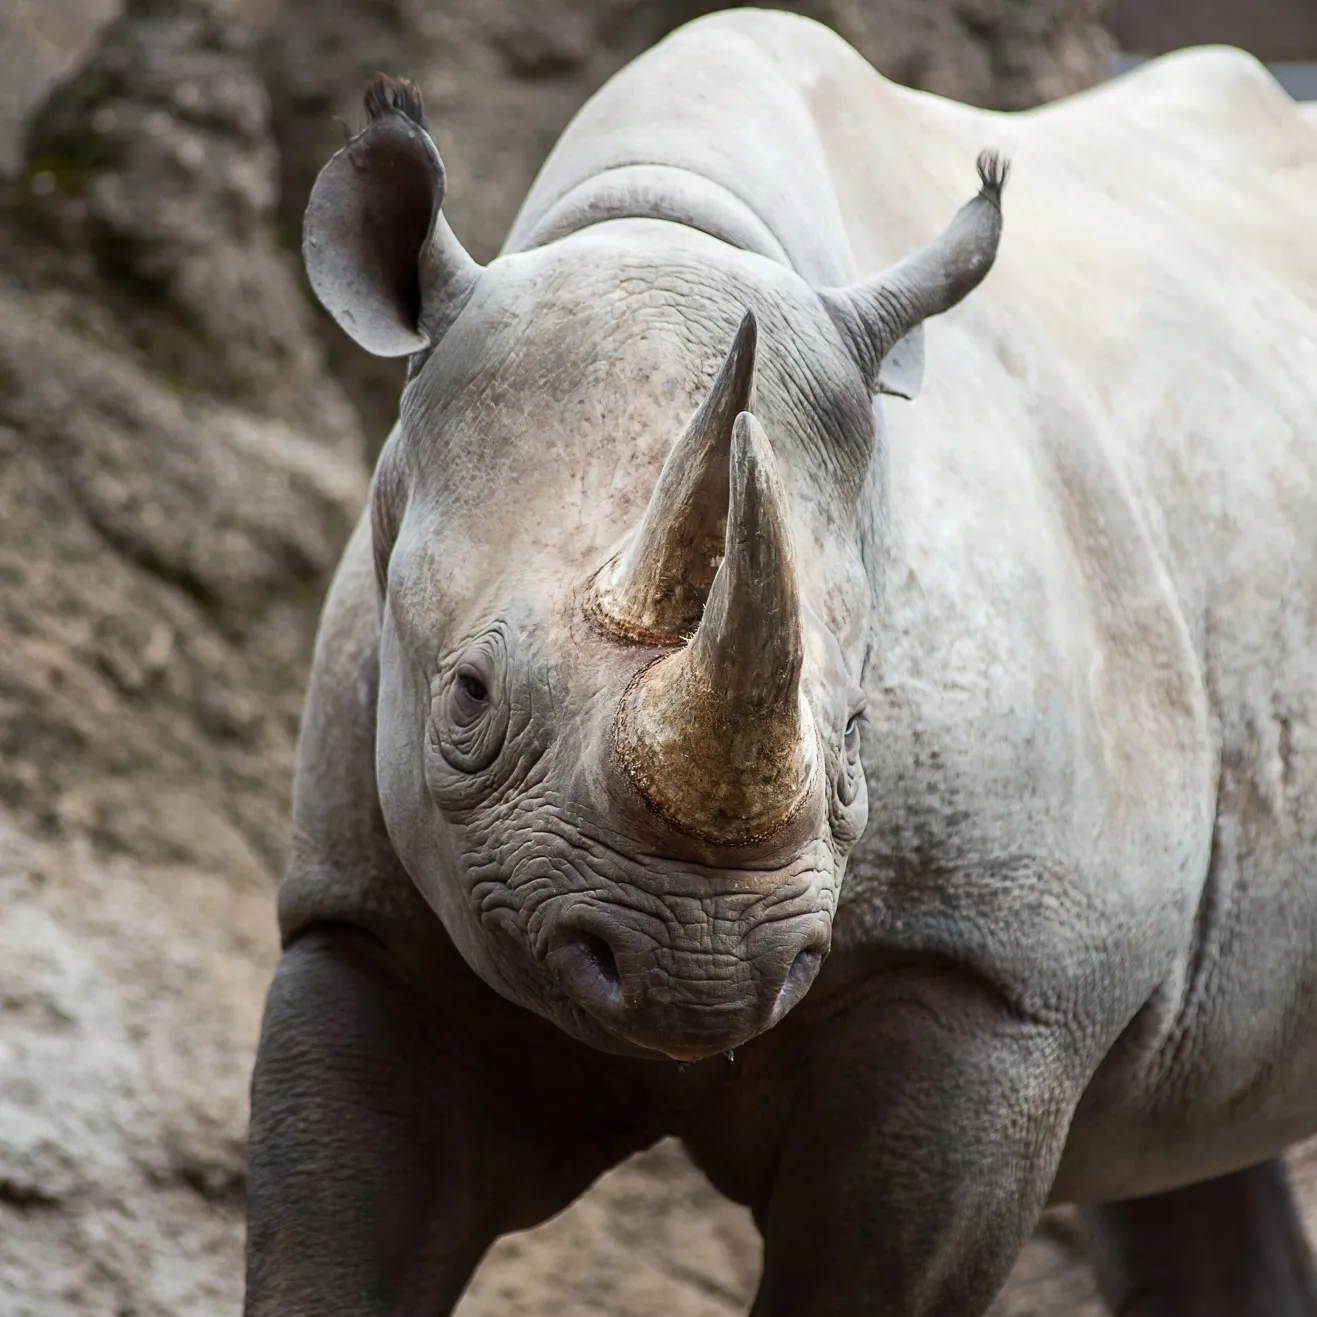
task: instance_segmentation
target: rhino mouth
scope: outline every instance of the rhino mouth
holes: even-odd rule
[[[668,922],[610,901],[568,900],[554,915],[542,959],[543,971],[592,1033],[598,1030],[632,1047],[682,1061],[697,1060],[734,1049],[777,1024],[808,992],[828,951],[831,918],[815,911],[739,925],[715,917],[683,925],[676,933]]]

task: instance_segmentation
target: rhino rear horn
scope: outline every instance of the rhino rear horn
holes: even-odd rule
[[[1001,195],[1009,174],[1009,164],[994,152],[984,151],[977,160],[981,191],[956,214],[948,228],[930,244],[872,279],[847,288],[826,290],[821,294],[831,316],[844,335],[872,390],[910,398],[918,392],[923,374],[923,320],[953,308],[984,279],[994,263],[1002,229]]]
[[[373,355],[392,357],[412,354],[436,342],[469,296],[482,269],[460,245],[440,211],[446,190],[445,168],[427,129],[420,93],[412,83],[380,75],[371,80],[364,97],[368,123],[323,168],[312,190],[304,221],[303,256],[310,283],[319,300],[348,335]]]
[[[758,325],[753,310],[748,308],[709,392],[668,455],[638,529],[631,542],[601,577],[597,603],[600,616],[615,632],[635,641],[675,642],[692,632],[699,622],[723,552],[729,495],[729,463],[733,426],[739,414],[752,407]]]

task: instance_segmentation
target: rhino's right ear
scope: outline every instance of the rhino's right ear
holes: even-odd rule
[[[371,80],[364,97],[368,123],[323,168],[312,190],[304,221],[303,258],[313,291],[335,320],[361,347],[378,356],[394,357],[412,354],[436,342],[468,298],[482,269],[461,246],[441,213],[446,183],[443,162],[427,130],[420,92],[413,84],[380,75]]]

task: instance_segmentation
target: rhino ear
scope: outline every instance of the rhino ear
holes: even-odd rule
[[[910,400],[917,396],[922,386],[925,365],[923,324],[918,324],[891,348],[883,359],[879,369],[877,385],[880,392]]]
[[[823,290],[821,294],[828,311],[845,338],[873,390],[911,397],[918,391],[923,371],[922,321],[952,308],[981,283],[994,263],[1002,227],[1001,199],[1010,166],[995,153],[984,151],[977,160],[981,191],[959,211],[943,234],[916,253],[868,281],[845,288]]]
[[[368,125],[326,164],[312,190],[304,221],[303,256],[310,283],[317,297],[346,333],[367,351],[386,358],[411,354],[434,343],[469,296],[480,269],[456,239],[441,212],[447,182],[443,162],[426,128],[422,97],[413,84],[376,75],[364,95]]]

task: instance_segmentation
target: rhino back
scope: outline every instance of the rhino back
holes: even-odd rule
[[[1317,946],[1317,794],[1314,480],[1317,476],[1317,252],[1308,235],[1317,197],[1317,133],[1256,62],[1235,52],[1201,51],[1158,62],[1128,79],[1040,112],[1004,119],[909,99],[916,140],[941,142],[931,159],[968,152],[990,130],[1015,162],[1001,256],[981,295],[929,327],[927,391],[915,406],[888,409],[887,573],[869,688],[879,711],[870,831],[853,861],[847,889],[866,937],[937,936],[1015,984],[1035,1010],[1069,1010],[1098,1032],[1124,1025],[1081,1110],[1059,1192],[1142,1193],[1213,1162],[1224,1172],[1313,1129],[1309,1084],[1317,1030],[1309,972]],[[852,174],[843,210],[881,216],[889,191],[882,173]],[[1086,1005],[1066,998],[1091,970]]]

